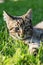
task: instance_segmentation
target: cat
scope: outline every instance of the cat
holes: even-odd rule
[[[10,36],[12,36],[14,39],[22,40],[23,42],[25,42],[25,44],[29,45],[29,51],[30,51],[30,53],[34,53],[35,56],[37,54],[37,51],[40,46],[40,37],[39,37],[41,35],[41,32],[43,32],[43,31],[41,30],[41,32],[39,31],[39,28],[37,28],[42,25],[41,22],[40,25],[38,24],[35,26],[32,25],[32,9],[30,9],[27,11],[27,13],[21,16],[12,16],[12,15],[10,15],[10,14],[4,11],[3,11],[3,17],[5,22],[6,20],[7,27],[9,31]],[[43,29],[42,27],[41,29]],[[40,32],[40,33],[39,32]],[[34,52],[35,52],[35,53]]]

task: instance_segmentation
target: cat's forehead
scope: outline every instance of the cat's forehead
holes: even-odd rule
[[[10,28],[11,27],[14,26],[12,27],[17,27],[21,25],[23,21],[20,19],[15,19],[17,18],[13,19],[12,18],[12,22],[9,21]]]
[[[23,19],[21,18],[17,18],[17,17],[13,20],[15,24],[19,24],[23,22]]]
[[[20,25],[21,21],[19,20],[14,20],[13,19],[14,25]]]

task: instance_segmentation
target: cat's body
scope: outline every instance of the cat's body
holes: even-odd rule
[[[41,22],[34,26],[33,27],[33,33],[32,37],[25,40],[25,43],[35,43],[39,44],[41,40],[43,43],[43,21],[41,21]]]
[[[41,21],[41,22],[34,26],[33,29],[33,36],[35,37],[36,35],[36,38],[43,42],[43,21]]]
[[[33,45],[34,48],[33,49],[35,49],[36,50],[36,48],[38,48],[40,44],[40,36],[43,33],[43,27],[42,28],[40,27],[40,28],[38,28],[39,27],[39,24],[35,26],[34,27],[32,26],[32,10],[31,9],[27,13],[21,16],[12,16],[10,15],[4,11],[3,16],[4,16],[4,19],[6,21],[7,27],[9,29],[9,32],[10,34],[14,39],[19,39],[23,41],[30,46],[31,49]],[[40,25],[41,26],[42,24],[41,24],[42,22],[41,22]],[[30,51],[31,52],[31,50]],[[40,29],[41,28],[41,29]]]

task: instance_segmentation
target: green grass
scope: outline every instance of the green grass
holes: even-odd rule
[[[33,25],[34,25],[43,20],[43,0],[24,0],[20,1],[20,0],[16,2],[12,1],[14,0],[10,1],[6,0],[5,3],[0,4],[0,65],[43,65],[43,46],[42,45],[43,43],[41,43],[41,47],[40,48],[37,56],[35,58],[34,56],[29,54],[28,47],[28,46],[23,43],[23,42],[19,40],[20,41],[12,39],[9,35],[5,21],[3,19],[3,10],[4,10],[11,14],[12,15],[17,15],[15,16],[19,15],[17,16],[22,15],[26,13],[28,9],[32,8],[33,11],[32,16],[33,19],[32,20]]]

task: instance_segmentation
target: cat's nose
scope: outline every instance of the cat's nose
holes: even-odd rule
[[[19,36],[22,36],[23,34],[23,30],[21,28],[18,32]]]
[[[26,34],[26,32],[27,31],[23,30],[23,34]]]

